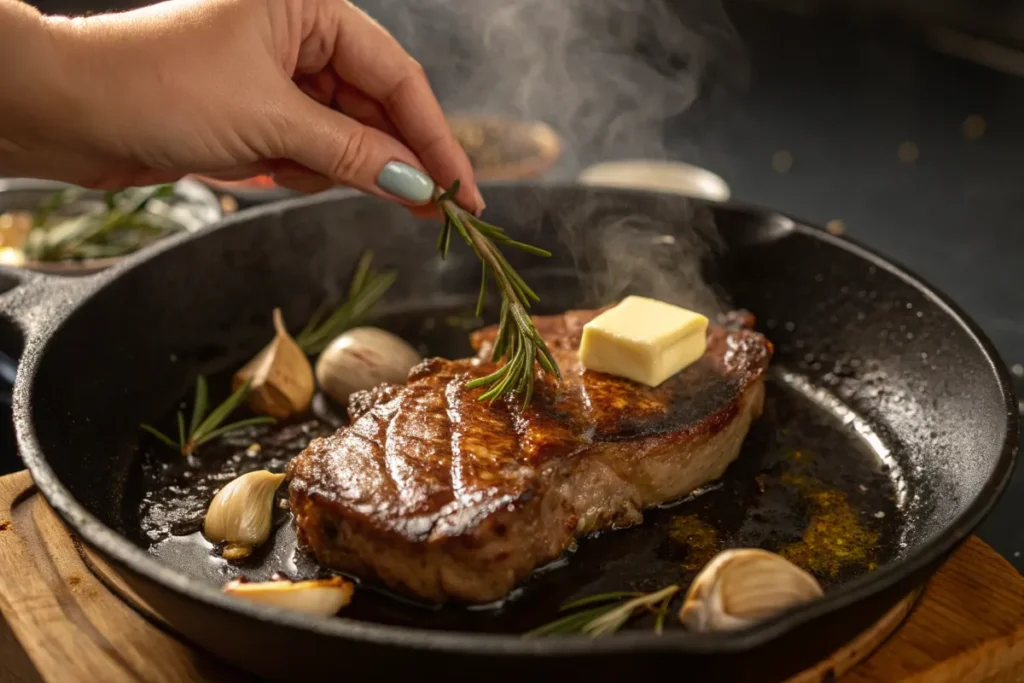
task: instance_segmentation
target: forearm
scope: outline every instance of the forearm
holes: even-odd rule
[[[0,85],[0,175],[8,176],[17,175],[53,177],[57,161],[52,152],[73,127],[73,122],[79,118],[80,103],[73,90],[69,73],[65,73],[57,44],[45,20],[34,8],[13,0],[0,0]]]
[[[224,143],[209,131],[210,125],[239,107],[238,102],[249,86],[243,79],[221,84],[208,75],[211,51],[220,62],[228,58],[245,60],[245,52],[227,47],[220,28],[205,26],[210,11],[224,4],[202,0],[181,0],[151,5],[128,12],[78,18],[44,16],[16,0],[0,0],[0,176],[17,175],[48,178],[107,190],[131,184],[159,182],[191,172],[209,170],[196,164],[197,153]]]
[[[461,179],[460,201],[466,206],[483,207],[475,192],[471,164],[455,139],[422,71],[389,34],[347,3],[329,0],[171,0],[125,12],[78,18],[44,16],[17,0],[0,0],[0,176],[40,176],[101,189],[169,182],[190,173],[243,174],[298,168],[296,183],[343,184],[413,205],[424,204],[436,181],[446,186]]]

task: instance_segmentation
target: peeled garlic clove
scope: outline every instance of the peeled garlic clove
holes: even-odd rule
[[[335,338],[324,350],[319,357],[316,366],[316,377],[322,390],[341,405],[345,405],[352,393],[373,388],[384,383],[400,384],[406,380],[410,370],[422,360],[416,349],[403,339],[387,331],[373,327],[362,327],[349,330]]]
[[[251,383],[247,402],[252,411],[279,419],[283,419],[305,412],[309,408],[316,386],[312,368],[304,352],[290,335],[285,327],[280,309],[273,309],[273,319],[276,332],[274,340],[236,373],[232,381],[235,391],[249,379]]]
[[[256,603],[268,605],[312,615],[331,616],[350,603],[354,588],[353,584],[338,577],[328,579],[297,582],[283,581],[255,582],[250,583],[234,580],[225,585],[223,589],[225,593]]]
[[[249,556],[254,548],[264,543],[269,537],[272,526],[273,504],[276,491],[285,478],[285,474],[275,474],[263,469],[243,475],[233,480],[217,493],[209,506],[204,523],[204,534],[212,543],[226,543],[222,556],[229,560],[239,560]]]
[[[699,632],[727,631],[744,628],[796,605],[816,599],[823,595],[822,588],[814,577],[779,555],[759,549],[736,549],[722,552],[709,562],[691,584],[679,614],[679,619],[688,629]]]

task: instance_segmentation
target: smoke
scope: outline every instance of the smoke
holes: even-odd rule
[[[356,2],[391,31],[407,50],[422,63],[447,111],[465,113],[490,113],[544,121],[562,135],[571,162],[584,163],[610,156],[665,156],[664,125],[690,110],[695,103],[712,104],[744,84],[747,76],[746,60],[739,40],[719,0],[406,0],[363,0]]]
[[[596,307],[619,300],[630,294],[650,297],[697,311],[711,317],[730,308],[726,292],[707,278],[706,267],[723,254],[725,248],[710,211],[705,206],[674,196],[650,199],[645,202],[640,213],[635,202],[611,195],[601,195],[561,214],[559,224],[572,228],[562,230],[559,236],[573,262],[584,291],[584,305]]]
[[[746,86],[747,62],[741,44],[719,0],[355,0],[361,7],[383,24],[424,67],[446,111],[459,114],[480,113],[543,121],[554,128],[564,143],[563,157],[553,175],[572,180],[584,165],[611,158],[675,158],[688,147],[687,113],[693,119],[694,109],[709,117],[727,96]],[[641,290],[662,299],[714,309],[723,303],[699,277],[701,261],[721,247],[714,227],[706,217],[697,221],[692,211],[675,212],[670,223],[625,207],[614,211],[599,202],[577,207],[562,216],[562,230],[581,274],[602,273],[592,294],[606,301]]]

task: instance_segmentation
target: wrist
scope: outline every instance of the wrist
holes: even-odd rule
[[[11,66],[0,70],[0,172],[4,175],[30,175],[38,170],[39,161],[35,159],[48,134],[47,128],[54,117],[67,103],[65,75],[60,72],[58,52],[42,16],[33,7],[9,0],[0,0],[0,63]]]
[[[75,150],[82,154],[89,185],[106,187],[126,182],[125,174],[132,175],[146,167],[145,150],[160,146],[168,127],[159,123],[168,117],[165,95],[176,91],[175,78],[164,57],[166,36],[182,21],[168,12],[167,2],[126,12],[95,15],[83,18],[51,16],[42,19],[53,45],[63,85],[61,91],[73,118],[62,117],[60,122]],[[186,119],[169,115],[172,122]]]
[[[116,105],[107,91],[120,84],[114,64],[105,58],[104,44],[117,37],[110,29],[112,15],[85,19],[42,15],[31,7],[12,0],[0,0],[0,59],[16,68],[0,70],[0,175],[41,177],[85,185],[95,185],[107,164],[118,157],[116,123],[109,110]]]
[[[111,144],[117,140],[108,108],[111,103],[107,90],[112,82],[118,81],[113,64],[105,64],[102,41],[98,40],[93,27],[94,22],[106,20],[105,16],[93,18],[72,18],[61,16],[41,16],[40,21],[50,49],[52,64],[48,109],[51,113],[46,123],[46,131],[61,141],[63,150],[74,154],[85,167],[109,157],[115,151]]]

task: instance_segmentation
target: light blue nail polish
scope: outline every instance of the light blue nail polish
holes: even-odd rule
[[[377,178],[377,184],[381,189],[390,194],[410,202],[419,203],[425,203],[432,198],[435,187],[434,182],[421,171],[402,162],[391,161],[380,172]]]

